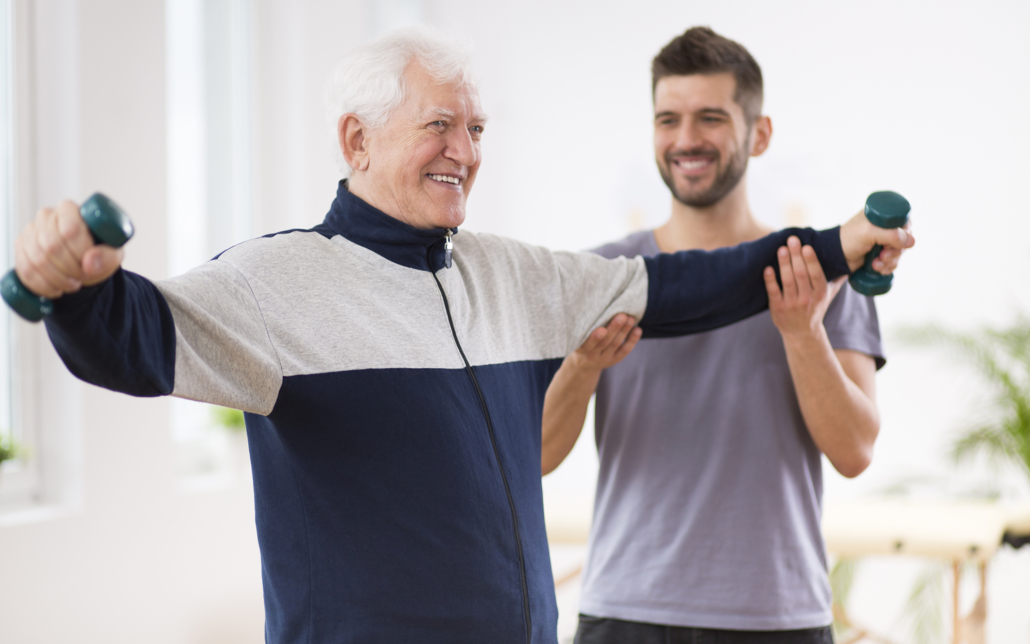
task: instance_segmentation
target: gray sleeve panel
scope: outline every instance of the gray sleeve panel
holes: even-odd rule
[[[407,368],[461,368],[463,364],[452,339],[440,293],[431,272],[401,266],[338,235],[329,239],[317,234],[298,232],[247,242],[221,257],[244,274],[259,308],[284,376],[366,369]],[[454,273],[455,268],[440,273]]]
[[[469,318],[466,328],[515,340],[507,346],[515,349],[516,355],[491,355],[499,343],[486,341],[470,343],[478,349],[469,359],[478,364],[563,357],[576,349],[592,331],[621,311],[640,319],[647,305],[647,274],[642,259],[606,259],[590,253],[559,252],[488,234],[470,235],[455,242],[455,264],[461,267],[461,272],[441,271],[440,275],[448,291],[468,293],[468,303],[452,303],[455,314],[481,318],[479,322]]]
[[[282,369],[265,327],[262,313],[247,281],[237,270],[224,261],[213,260],[181,276],[156,284],[167,301],[175,321],[176,331],[176,354],[174,396],[211,403],[264,415],[270,413],[276,401],[282,381]]]

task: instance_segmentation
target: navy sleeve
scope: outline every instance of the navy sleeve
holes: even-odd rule
[[[176,344],[175,327],[169,305],[153,283],[137,274],[120,269],[106,282],[54,300],[54,312],[45,319],[46,328],[54,347],[69,370],[77,377],[94,385],[136,396],[156,396],[169,394],[173,391]]]
[[[768,308],[768,298],[763,277],[763,268],[771,266],[778,271],[777,249],[785,244],[788,237],[795,234],[803,244],[814,248],[828,280],[850,273],[841,245],[838,227],[823,231],[808,229],[784,229],[755,241],[711,251],[690,250],[644,258],[649,280],[647,309],[640,322],[644,338],[672,337],[707,331],[739,321]]]

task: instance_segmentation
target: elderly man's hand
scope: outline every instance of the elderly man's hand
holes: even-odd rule
[[[859,212],[841,227],[840,232],[842,249],[852,273],[863,265],[865,257],[875,245],[883,245],[883,250],[872,265],[873,270],[884,275],[892,273],[896,268],[903,250],[910,248],[916,243],[911,233],[910,224],[906,224],[903,228],[889,229],[880,228],[869,222],[863,211]]]
[[[71,201],[64,200],[55,208],[44,208],[39,210],[34,221],[24,228],[15,245],[15,270],[23,285],[35,294],[52,299],[78,291],[81,287],[97,284],[109,278],[120,266],[125,252],[106,245],[96,245],[86,224],[81,217],[78,205]]]

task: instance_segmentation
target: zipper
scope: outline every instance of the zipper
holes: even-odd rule
[[[452,239],[453,233],[449,228],[445,234],[444,248],[445,268],[450,269],[452,265],[452,259],[453,243]]]
[[[528,593],[528,586],[524,553],[521,541],[517,512],[511,492],[508,480],[503,466],[487,404],[475,374],[461,346],[451,314],[447,297],[440,281],[432,267],[431,246],[427,251],[427,263],[437,285],[443,300],[448,321],[454,341],[478,396],[485,419],[498,470],[500,474],[507,498],[514,528],[514,534],[519,564],[527,644],[531,644],[532,634],[532,623]],[[452,232],[448,230],[445,237],[444,247],[446,268],[451,268],[451,256],[453,247]]]

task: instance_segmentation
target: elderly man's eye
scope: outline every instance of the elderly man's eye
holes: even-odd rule
[[[484,130],[484,126],[480,125],[474,125],[469,128],[469,131],[473,133],[473,134],[480,135],[482,134]]]
[[[428,125],[431,127],[438,128],[443,128],[446,126],[446,122],[441,120],[436,121],[432,122]]]

